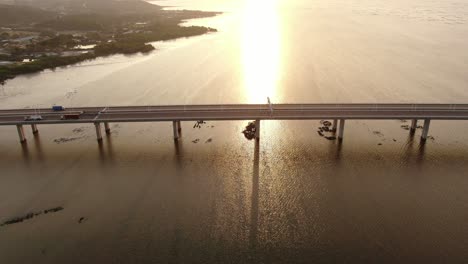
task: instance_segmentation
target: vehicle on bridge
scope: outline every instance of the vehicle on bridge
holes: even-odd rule
[[[61,106],[52,106],[52,110],[55,111],[64,111],[65,109],[65,107]]]
[[[25,117],[24,120],[27,121],[38,121],[43,120],[43,119],[41,115],[32,115]]]
[[[75,120],[80,119],[80,114],[66,114],[61,116],[61,120]]]

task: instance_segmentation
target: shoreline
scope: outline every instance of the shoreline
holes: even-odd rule
[[[69,56],[64,56],[62,54],[70,50],[57,49],[42,51],[43,54],[37,56],[31,56],[38,48],[34,46],[28,50],[22,51],[25,53],[15,56],[11,56],[12,60],[4,60],[10,63],[0,66],[0,86],[5,85],[7,81],[21,75],[36,73],[61,67],[73,65],[86,61],[90,61],[99,58],[115,55],[149,54],[158,48],[150,44],[159,41],[166,41],[192,37],[217,32],[217,29],[200,26],[183,26],[182,24],[193,19],[213,17],[222,14],[221,12],[212,12],[185,10],[179,11],[162,11],[161,17],[151,18],[156,20],[157,22],[140,23],[145,26],[127,32],[121,33],[117,36],[112,35],[113,40],[101,41],[105,31],[93,33],[100,36],[95,39],[98,39],[101,43],[81,54]],[[46,40],[49,42],[61,42],[63,38],[70,37],[70,35],[57,33],[56,37]],[[86,44],[97,41],[87,39]],[[74,43],[74,45],[83,43]],[[48,55],[52,52],[52,56]]]

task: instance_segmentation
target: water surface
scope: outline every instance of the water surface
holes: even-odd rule
[[[113,134],[97,145],[92,125],[39,126],[40,134],[34,138],[28,130],[28,145],[20,146],[15,127],[0,127],[0,222],[61,205],[65,210],[52,214],[40,215],[24,222],[0,227],[0,263],[124,262],[179,263],[339,263],[394,262],[461,263],[468,261],[467,195],[468,123],[437,121],[431,124],[431,138],[425,146],[419,143],[420,130],[413,137],[400,126],[408,123],[395,121],[347,121],[344,142],[327,141],[317,135],[318,121],[267,121],[262,124],[262,138],[259,144],[245,140],[240,132],[247,122],[209,122],[200,129],[193,129],[193,123],[183,123],[182,141],[173,143],[171,123],[112,124]],[[155,44],[158,50],[149,55],[113,56],[38,74],[18,77],[0,88],[0,108],[48,107],[53,104],[70,106],[230,103],[264,103],[267,96],[279,103],[367,102],[467,103],[468,97],[468,20],[468,1],[434,1],[300,1],[185,1],[171,0],[156,2],[177,8],[225,11],[221,16],[190,21],[186,23],[216,27],[219,33]]]

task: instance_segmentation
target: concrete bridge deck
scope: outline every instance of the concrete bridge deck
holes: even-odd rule
[[[257,120],[257,138],[259,138],[260,120],[310,120],[333,119],[333,129],[337,130],[339,139],[343,138],[345,120],[378,120],[407,119],[412,120],[411,131],[415,131],[418,120],[424,120],[424,127],[421,140],[426,140],[431,120],[468,120],[468,104],[273,104],[227,104],[223,105],[174,105],[152,106],[122,106],[100,107],[86,107],[68,108],[64,111],[54,111],[50,109],[10,109],[0,110],[0,126],[16,125],[18,130],[21,142],[25,142],[23,125],[31,125],[34,133],[38,132],[37,126],[48,124],[63,124],[92,123],[96,125],[97,139],[101,140],[101,123],[105,124],[106,132],[110,132],[108,123],[139,122],[157,122],[172,121],[174,125],[174,139],[179,137],[180,121],[196,121],[200,120],[209,121],[234,120]],[[80,119],[71,119],[65,120],[61,118],[64,114],[78,114]],[[25,120],[25,118],[34,115],[40,115],[43,120]]]

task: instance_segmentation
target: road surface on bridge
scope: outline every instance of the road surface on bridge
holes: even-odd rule
[[[266,104],[229,104],[224,105],[179,105],[157,106],[127,106],[105,107],[84,107],[68,108],[64,111],[53,111],[49,109],[14,109],[0,110],[0,125],[54,124],[107,122],[111,123],[130,122],[190,121],[202,120],[206,121],[221,120],[307,120],[330,119],[421,119],[444,120],[468,120],[468,104],[274,104],[271,108]],[[61,117],[65,114],[79,114],[81,118],[74,120],[62,120]],[[32,115],[40,115],[43,120],[27,121],[25,119]]]

